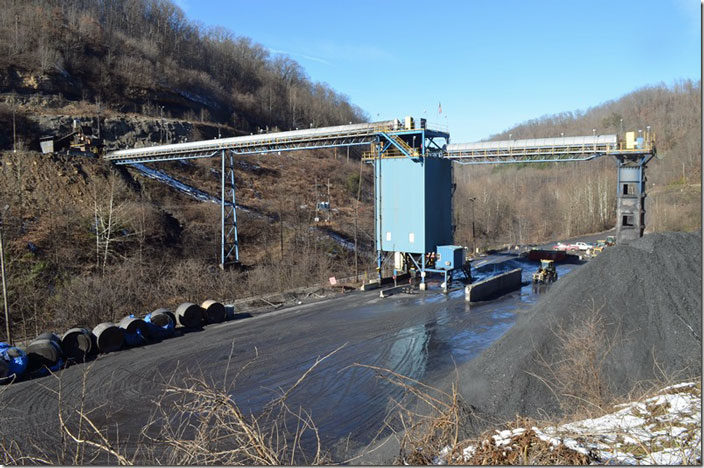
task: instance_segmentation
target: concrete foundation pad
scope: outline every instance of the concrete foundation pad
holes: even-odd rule
[[[386,289],[380,291],[380,297],[383,298],[391,296],[398,293],[406,292],[412,286],[407,284],[403,284],[405,285],[401,285]]]

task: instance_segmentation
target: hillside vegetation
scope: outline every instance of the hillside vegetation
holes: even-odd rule
[[[540,242],[610,229],[616,222],[616,202],[617,164],[614,158],[601,158],[594,161],[575,163],[530,164],[501,166],[461,166],[454,168],[457,187],[455,199],[456,241],[472,246],[472,205],[471,198],[475,198],[474,217],[477,246],[488,246],[506,243]],[[586,110],[545,116],[525,122],[491,137],[495,140],[566,136],[600,134],[621,134],[625,131],[650,129],[655,133],[658,158],[651,161],[647,167],[646,231],[689,231],[701,228],[701,81],[684,80],[669,86],[663,84],[639,89],[620,98]]]
[[[188,20],[180,9],[170,0],[78,0],[67,2],[56,0],[1,0],[0,5],[0,85],[6,102],[17,106],[21,118],[36,110],[36,103],[55,112],[74,102],[99,103],[109,111],[215,122],[246,133],[268,128],[290,129],[361,121],[366,118],[363,112],[325,84],[312,82],[298,63],[284,56],[273,56],[262,46],[221,28],[206,28]],[[0,120],[7,124],[8,108],[0,110]]]
[[[0,205],[6,250],[11,320],[16,339],[25,341],[46,330],[62,331],[74,325],[91,326],[132,313],[141,315],[160,306],[174,307],[182,301],[201,302],[206,296],[225,301],[325,281],[332,275],[345,276],[353,273],[354,254],[326,233],[351,241],[355,232],[355,200],[362,179],[358,230],[362,272],[371,241],[370,169],[360,169],[359,151],[320,151],[237,158],[236,172],[238,215],[242,270],[219,271],[220,206],[199,201],[143,176],[140,172],[89,158],[37,154],[39,135],[62,135],[70,131],[73,118],[96,130],[100,114],[100,132],[108,148],[232,136],[260,131],[340,124],[367,120],[362,111],[326,85],[311,81],[297,62],[285,57],[271,55],[264,47],[220,29],[207,29],[186,19],[182,11],[168,0],[0,1],[0,123],[6,130],[0,138]],[[158,164],[154,167],[216,197],[220,194],[220,161],[208,160]],[[329,199],[333,214],[324,227],[313,222],[316,201]],[[13,119],[18,137],[13,146]]]
[[[60,135],[69,130],[74,117],[96,128],[99,114],[101,134],[109,148],[231,136],[262,131],[337,124],[367,120],[362,111],[326,85],[313,82],[295,61],[271,54],[259,44],[220,29],[207,29],[186,19],[182,11],[168,0],[37,0],[21,1],[0,0],[0,125],[9,130],[16,124],[18,153],[14,153],[12,131],[0,133],[0,208],[9,207],[2,217],[8,263],[10,309],[15,332],[24,340],[49,329],[59,330],[73,325],[92,326],[100,321],[210,297],[224,301],[318,282],[354,273],[354,254],[326,233],[351,241],[357,231],[361,253],[360,272],[371,267],[373,219],[371,170],[359,163],[359,152],[327,150],[237,158],[236,178],[242,271],[219,272],[216,267],[220,239],[219,206],[195,200],[131,169],[118,168],[97,159],[38,155],[38,137],[43,134]],[[527,166],[455,167],[456,243],[481,246],[532,242],[608,229],[615,223],[615,162],[605,158],[589,163]],[[701,174],[700,83],[687,82],[646,88],[586,111],[545,117],[519,125],[494,138],[568,135],[619,132],[622,118],[624,129],[651,128],[657,134],[659,153],[665,157],[649,164],[648,229],[653,230],[690,230],[701,226],[699,178]],[[216,197],[219,193],[219,160],[159,164],[157,168]],[[313,222],[316,201],[326,200],[329,182],[332,222],[322,227]],[[478,239],[472,240],[472,220]]]

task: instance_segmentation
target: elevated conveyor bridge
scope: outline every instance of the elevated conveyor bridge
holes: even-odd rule
[[[251,135],[192,142],[135,148],[108,152],[102,158],[118,165],[123,165],[217,157],[221,157],[221,267],[239,262],[239,245],[237,231],[235,178],[234,173],[234,155],[262,154],[315,149],[369,145],[375,148],[375,153],[385,156],[387,152],[417,160],[427,156],[441,156],[440,152],[449,142],[449,136],[447,132],[426,127],[424,118],[416,122],[408,117],[404,124],[397,120],[364,123]]]
[[[621,140],[617,135],[600,135],[569,137],[494,141],[459,144],[448,144],[445,156],[460,164],[506,164],[586,161],[605,156],[614,156],[618,162],[617,231],[618,242],[633,240],[643,235],[645,227],[646,165],[656,154],[655,139],[648,127],[644,135],[628,131]]]
[[[254,154],[359,145],[369,144],[376,141],[378,132],[392,129],[394,121],[344,125],[339,126],[252,135],[218,139],[113,151],[106,154],[104,158],[117,164],[126,164],[214,157],[220,155],[222,151],[230,151],[236,154]]]
[[[645,226],[645,166],[656,153],[654,139],[649,129],[644,136],[631,132],[626,133],[621,140],[617,135],[601,135],[476,142],[472,143],[450,144],[450,136],[447,131],[427,127],[423,118],[417,121],[407,116],[404,121],[394,120],[316,128],[129,149],[108,152],[103,158],[119,165],[203,158],[221,157],[221,267],[239,262],[239,250],[235,204],[234,155],[277,153],[291,151],[364,145],[369,145],[371,151],[364,153],[363,159],[375,165],[376,226],[380,260],[384,241],[381,229],[382,185],[381,166],[383,161],[391,159],[406,159],[422,165],[425,158],[442,159],[461,164],[508,164],[587,161],[604,156],[614,156],[618,161],[619,180],[617,234],[619,241],[627,241],[642,236]],[[423,187],[399,187],[393,190],[423,191]],[[434,184],[431,177],[427,183]]]
[[[645,139],[638,139],[634,137],[632,142],[626,141],[619,141],[617,135],[603,135],[568,137],[493,141],[488,141],[472,143],[449,144],[446,150],[445,157],[463,164],[499,164],[565,162],[585,161],[609,155],[619,158],[630,158],[655,154],[654,142],[647,133]]]

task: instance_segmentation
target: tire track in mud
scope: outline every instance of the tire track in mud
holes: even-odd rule
[[[119,426],[120,435],[136,436],[148,420],[154,402],[162,394],[164,382],[182,383],[189,375],[202,376],[220,386],[226,374],[230,381],[241,371],[230,394],[242,411],[257,413],[267,403],[294,384],[316,361],[345,343],[344,347],[316,366],[300,387],[289,395],[289,403],[294,407],[302,406],[311,412],[325,442],[335,442],[350,433],[357,442],[366,443],[377,433],[389,408],[389,402],[400,399],[405,390],[382,379],[371,369],[352,366],[356,363],[386,368],[418,380],[452,372],[453,360],[469,360],[502,334],[513,323],[515,312],[497,302],[467,309],[459,292],[452,293],[447,297],[434,293],[395,296],[381,300],[374,291],[366,293],[357,292],[331,300],[294,307],[280,313],[215,325],[156,343],[103,356],[89,363],[70,367],[56,374],[61,379],[63,403],[69,410],[79,405],[83,375],[86,370],[89,390],[85,400],[86,409],[101,408],[92,415],[102,428]],[[56,432],[50,428],[58,423],[58,398],[52,391],[58,389],[58,378],[48,377],[0,388],[0,408],[5,407],[0,435],[27,434],[40,441],[56,440]],[[515,295],[506,300],[508,304],[522,304],[522,299]],[[233,350],[229,371],[226,366]]]

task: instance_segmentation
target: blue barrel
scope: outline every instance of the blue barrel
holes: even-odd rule
[[[149,328],[150,336],[157,339],[165,339],[174,335],[176,322],[174,314],[167,309],[162,308],[154,311],[148,314],[147,315],[144,320],[147,324]]]
[[[60,369],[64,362],[60,338],[55,333],[44,333],[40,335],[27,346],[26,352],[28,359],[27,370],[31,373],[38,375],[46,375],[50,371],[54,372]]]
[[[21,349],[17,347],[11,346],[6,343],[0,343],[0,383],[6,383],[15,380],[23,375],[27,368],[28,364],[28,358],[26,353]]]
[[[135,317],[134,315],[125,316],[120,322],[118,326],[124,330],[124,341],[127,346],[140,346],[147,343],[149,339],[149,328],[147,324],[143,319]]]
[[[124,330],[113,323],[109,322],[102,322],[93,329],[93,333],[96,338],[97,348],[100,353],[107,353],[119,350],[122,346],[124,342]]]

